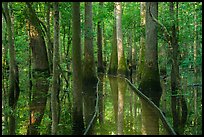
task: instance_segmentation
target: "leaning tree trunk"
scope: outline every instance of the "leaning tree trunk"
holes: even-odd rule
[[[14,27],[12,23],[13,21],[13,16],[12,18],[9,12],[11,12],[8,7],[9,5],[7,4],[10,4],[6,2],[4,3],[3,4],[3,11],[6,22],[7,29],[8,33],[8,37],[9,51],[9,66],[10,64],[9,71],[9,106],[11,110],[12,113],[9,114],[9,134],[11,135],[15,135],[16,122],[15,117],[15,111],[17,103],[19,96],[20,91],[19,84],[18,67],[15,58],[16,58],[15,56],[14,39]]]
[[[73,2],[72,5],[72,23],[73,27],[72,40],[73,45],[72,48],[72,57],[73,75],[73,124],[72,131],[73,129],[73,134],[83,134],[84,126],[83,118],[82,103],[82,74],[81,51],[81,41],[80,36],[81,38],[80,21],[80,3],[78,2]]]
[[[47,2],[47,12],[46,16],[47,26],[47,46],[48,50],[47,51],[48,55],[48,59],[49,63],[50,73],[54,72],[53,71],[53,45],[51,41],[50,30],[50,10],[51,6],[50,2]]]
[[[27,134],[30,135],[39,135],[40,133],[38,129],[39,126],[43,117],[45,108],[46,106],[47,95],[49,86],[48,80],[49,74],[49,67],[48,60],[45,43],[41,26],[40,27],[40,22],[35,12],[32,8],[31,4],[27,2],[26,4],[28,9],[26,18],[27,16],[28,21],[27,28],[30,32],[29,34],[30,40],[30,44],[32,52],[32,75],[33,79],[32,84],[33,82],[32,93],[32,98],[30,106],[31,115],[31,119],[28,127]]]

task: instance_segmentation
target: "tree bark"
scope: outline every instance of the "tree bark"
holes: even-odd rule
[[[124,49],[122,41],[123,41],[122,30],[122,3],[120,2],[115,2],[115,9],[116,25],[116,37],[117,41],[118,57],[118,65],[117,74],[119,75],[128,76],[128,70],[125,58]]]
[[[73,45],[72,48],[72,58],[73,76],[73,126],[72,131],[73,129],[73,134],[83,134],[84,127],[82,109],[82,71],[81,66],[82,68],[81,57],[81,41],[80,36],[81,38],[80,21],[80,3],[78,2],[73,2],[72,5],[72,14],[73,14],[72,18],[73,22],[72,23],[73,27],[72,40]]]
[[[102,44],[102,38],[103,34],[102,29],[102,25],[103,23],[101,19],[98,21],[97,28],[97,38],[98,52],[98,71],[96,72],[102,72],[102,73],[104,72],[103,59]],[[103,7],[103,2],[99,2],[99,13],[98,13],[99,15],[103,13],[101,11]]]
[[[53,45],[51,41],[50,30],[50,9],[51,5],[50,2],[47,2],[47,12],[46,16],[47,24],[47,45],[48,51],[47,49],[48,53],[47,51],[48,55],[50,72],[52,73],[53,71]]]
[[[106,32],[106,27],[104,21],[102,25],[103,27],[102,26],[103,30],[102,28],[103,33],[102,38],[103,44],[103,48],[104,46],[103,51],[103,62],[104,68],[104,72],[106,72],[107,64],[107,57],[108,59],[107,55],[106,51],[107,53],[107,48],[106,35],[105,36]]]
[[[3,5],[4,19],[5,17],[8,34],[9,54],[9,74],[9,106],[11,110],[11,112],[13,113],[9,114],[9,134],[11,135],[15,135],[16,122],[15,117],[15,111],[17,103],[19,96],[20,91],[19,84],[18,67],[17,63],[16,62],[16,56],[14,44],[14,26],[13,22],[14,22],[13,18],[11,14],[12,11],[10,10],[11,8],[12,7],[8,8],[9,4],[10,3],[4,2]]]
[[[197,54],[198,42],[198,34],[197,29],[198,25],[197,20],[197,15],[195,11],[194,18],[194,40],[193,49],[193,53],[194,67],[194,72],[197,77],[197,74],[198,70],[197,65],[197,56],[198,52]],[[196,7],[195,5],[195,9],[196,11]]]
[[[177,95],[180,91],[181,90],[180,79],[181,81],[179,70],[179,59],[178,61],[179,56],[180,52],[179,54],[178,36],[178,32],[176,28],[178,27],[178,4],[177,6],[177,10],[175,14],[174,8],[174,4],[172,1],[170,4],[170,15],[172,20],[173,20],[171,28],[171,33],[172,31],[171,38],[171,42],[173,50],[172,53],[172,60],[171,79],[171,88],[172,92],[171,103],[173,118],[173,126],[175,130],[178,134],[183,134],[184,128],[186,121],[187,115],[187,111],[186,102],[184,97],[182,94],[181,96]],[[176,19],[175,17],[176,14]]]
[[[5,21],[5,20],[2,16],[2,97],[3,95],[2,102],[2,135],[7,135],[8,133],[8,127],[7,129],[8,121],[8,114],[7,116],[5,109],[7,105],[8,107],[8,94],[7,96],[8,90],[8,86],[7,81],[9,81],[8,72],[9,74],[8,69],[9,69],[8,66],[9,66],[8,63],[8,46],[6,40],[7,42],[7,36],[8,36],[7,34],[6,27],[4,27],[6,22]]]
[[[59,19],[59,3],[55,2],[57,3],[54,3],[54,44],[53,65],[53,88],[51,94],[51,101],[52,119],[52,135],[56,135],[57,134],[58,116],[59,116],[58,112],[59,106],[58,101],[59,79],[59,67],[58,69],[59,61],[59,39],[60,35],[59,30],[60,32]]]
[[[128,53],[129,51],[128,55],[129,53],[128,59],[128,63],[129,73],[129,77],[132,82],[133,65],[133,55],[132,57],[133,50],[132,41],[133,37],[132,34],[132,30],[129,30],[129,32],[127,38],[127,42],[129,46],[128,45],[129,50]]]
[[[30,123],[28,127],[27,134],[30,135],[39,135],[40,133],[38,129],[38,127],[40,124],[43,117],[45,108],[46,106],[47,94],[49,87],[48,79],[49,75],[49,66],[45,42],[43,35],[42,29],[40,25],[40,22],[37,16],[30,3],[26,2],[27,8],[27,15],[28,23],[27,28],[30,32],[29,34],[30,40],[30,44],[32,52],[32,75],[33,79],[32,84],[33,82],[32,93],[32,98],[30,106],[31,118]]]
[[[92,20],[93,20],[92,15],[92,2],[85,2],[85,31],[84,48],[84,55],[85,55],[84,59],[84,63],[83,78],[84,85],[91,84],[96,84],[97,82],[96,71],[94,57],[93,39],[93,35]]]
[[[134,23],[133,28],[133,32],[134,30],[133,35],[133,41],[132,54],[132,68],[135,73],[136,71],[137,65],[136,67],[137,61],[137,53],[138,55],[137,50],[136,37],[136,32],[134,31],[136,28]]]
[[[146,2],[141,2],[140,5],[140,12],[141,20],[140,22],[142,30],[141,34],[142,34],[140,38],[140,44],[139,59],[138,68],[138,72],[137,76],[138,80],[141,80],[143,75],[145,56],[145,32],[146,16]]]
[[[117,75],[118,61],[118,56],[117,47],[116,32],[116,26],[114,22],[113,31],[113,35],[112,46],[112,50],[111,54],[110,63],[109,67],[108,74]]]
[[[145,32],[146,36],[145,41],[146,45],[145,46],[145,57],[144,74],[139,85],[139,89],[147,96],[153,98],[157,98],[159,101],[162,93],[162,89],[161,89],[159,72],[158,65],[158,60],[157,41],[157,25],[153,20],[150,15],[150,11],[153,15],[153,16],[157,18],[158,14],[158,3],[156,2],[147,2],[146,5],[146,25]],[[159,106],[159,102],[153,102],[158,106]],[[158,93],[160,94],[154,94],[154,92]]]

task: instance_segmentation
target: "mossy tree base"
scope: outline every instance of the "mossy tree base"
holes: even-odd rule
[[[97,84],[98,80],[96,76],[91,76],[93,77],[83,77],[83,85],[86,86],[93,86]]]
[[[111,67],[113,68],[109,68],[108,74],[113,75],[115,75],[116,77],[117,73],[117,68]]]
[[[128,77],[130,72],[128,69],[118,69],[117,73],[118,73],[119,76],[123,76]]]
[[[113,75],[117,76],[115,75],[117,75],[118,61],[117,56],[117,51],[116,53],[117,49],[118,48],[115,49],[116,51],[113,50],[111,54],[110,64],[108,72],[108,74]]]
[[[160,96],[161,98],[162,93],[162,89],[160,84],[160,80],[158,70],[152,69],[154,68],[148,67],[150,68],[146,68],[146,71],[145,69],[144,74],[140,84],[139,85],[139,90],[142,92],[148,97],[158,106],[159,106]]]
[[[82,113],[78,111],[76,110],[78,109],[73,108],[74,112],[73,113],[73,124],[72,131],[72,135],[82,135],[84,130],[84,122],[82,114],[81,116]]]
[[[103,66],[99,67],[97,69],[98,74],[99,73],[104,73],[105,71]]]
[[[129,73],[128,69],[127,64],[125,61],[125,57],[123,56],[122,56],[119,62],[118,67],[117,74],[122,76],[126,76],[127,77]]]

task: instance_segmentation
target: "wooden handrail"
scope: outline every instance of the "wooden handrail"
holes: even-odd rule
[[[168,122],[160,109],[146,96],[139,90],[126,78],[125,79],[134,93],[135,93],[141,98],[147,102],[148,104],[154,108],[156,108],[153,110],[157,110],[155,112],[159,115],[162,122],[164,126],[167,130],[170,135],[177,135],[173,128],[172,128]]]
[[[145,95],[139,90],[126,78],[122,77],[123,78],[126,80],[130,87],[133,92],[135,93],[141,98],[146,101],[149,105],[153,107],[155,111],[159,116],[165,128],[170,135],[177,135],[173,128],[172,128],[168,122],[160,109]],[[93,122],[96,117],[98,113],[98,85],[100,81],[98,78],[97,88],[96,91],[97,95],[96,100],[95,111],[93,116],[83,135],[86,135],[90,128],[93,123]],[[111,76],[114,77],[119,77],[117,76]]]

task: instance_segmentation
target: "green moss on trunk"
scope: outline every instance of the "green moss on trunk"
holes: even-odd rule
[[[122,56],[120,61],[118,65],[118,70],[117,71],[118,75],[121,75],[128,76],[128,70],[127,65],[125,61],[125,57],[123,56]]]
[[[91,61],[86,61],[88,62],[84,63],[83,79],[83,83],[86,85],[87,84],[93,84],[97,83],[98,80],[96,76],[96,72],[95,67]]]
[[[111,56],[110,66],[109,69],[108,74],[117,75],[118,62],[117,61],[117,52],[115,55],[112,53]],[[111,51],[114,52],[116,51]]]
[[[116,32],[116,27],[114,24],[113,30],[113,34],[112,49],[111,56],[109,70],[108,69],[108,74],[115,75],[117,75],[118,61],[118,52],[117,47]]]
[[[139,90],[141,91],[148,97],[158,106],[159,106],[159,101],[162,93],[162,89],[160,83],[159,73],[158,70],[156,70],[150,67],[145,67],[146,69],[144,70],[144,74],[140,84],[139,85]]]

